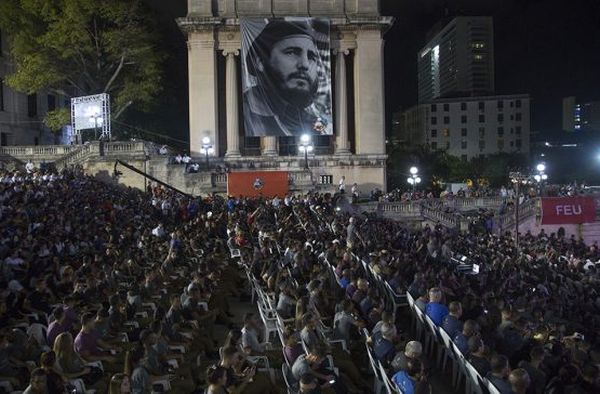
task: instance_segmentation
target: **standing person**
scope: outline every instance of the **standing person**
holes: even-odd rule
[[[345,193],[346,186],[345,181],[345,176],[342,176],[340,179],[338,189],[339,192],[343,194],[344,193]]]

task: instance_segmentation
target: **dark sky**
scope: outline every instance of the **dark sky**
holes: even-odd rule
[[[415,105],[417,98],[416,58],[418,50],[424,46],[427,31],[445,15],[486,15],[494,17],[496,89],[498,94],[530,93],[532,97],[532,128],[542,136],[561,132],[562,97],[574,95],[583,100],[600,99],[600,0],[381,0],[382,14],[396,17],[395,25],[386,33],[385,59],[386,113],[388,121],[395,110]],[[186,14],[186,0],[144,0],[156,11],[162,22],[165,48],[170,55],[165,76],[165,99],[171,108],[165,115],[166,124],[178,125],[179,136],[187,133],[187,116],[187,95],[187,63],[185,38],[178,30],[173,18]]]

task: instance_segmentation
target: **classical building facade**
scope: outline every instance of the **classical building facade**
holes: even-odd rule
[[[305,16],[330,18],[330,39],[334,104],[333,117],[334,121],[333,136],[320,136],[314,140],[315,148],[309,157],[309,169],[316,183],[336,183],[344,175],[349,183],[357,182],[365,192],[375,187],[385,188],[385,140],[383,35],[393,22],[393,18],[379,15],[379,0],[188,0],[188,15],[177,20],[180,28],[187,38],[188,45],[190,150],[193,156],[203,156],[202,142],[207,136],[212,144],[211,160],[223,161],[234,169],[242,171],[248,169],[299,171],[304,169],[304,157],[298,150],[294,137],[245,137],[241,95],[241,46],[240,17],[274,17]]]
[[[0,31],[0,146],[53,144],[55,138],[48,128],[44,127],[42,120],[46,111],[65,105],[64,99],[56,95],[43,92],[29,95],[11,89],[6,83],[6,76],[14,72],[14,65],[11,60],[9,50],[7,36]]]

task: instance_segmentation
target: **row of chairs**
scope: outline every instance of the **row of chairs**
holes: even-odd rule
[[[425,344],[424,348],[427,353],[435,357],[437,363],[444,371],[449,360],[452,364],[452,386],[458,389],[464,380],[465,394],[482,394],[486,391],[491,394],[500,394],[500,391],[485,377],[481,376],[474,366],[473,366],[453,341],[443,328],[438,327],[425,313],[416,306],[414,299],[408,291],[406,295],[411,314],[414,318],[414,326],[419,339],[423,338]]]

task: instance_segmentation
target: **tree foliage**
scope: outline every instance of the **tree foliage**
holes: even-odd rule
[[[498,187],[507,182],[510,170],[527,168],[527,161],[524,155],[513,153],[500,153],[480,158],[475,158],[469,161],[448,154],[442,150],[431,150],[425,145],[410,149],[393,149],[388,156],[388,189],[403,188],[408,188],[407,178],[410,166],[418,166],[420,175],[424,182],[422,186],[429,189],[434,182],[457,183],[464,183],[468,180],[476,181],[484,179],[491,187]]]
[[[113,118],[117,117],[132,104],[142,110],[147,109],[161,89],[161,67],[164,56],[156,47],[157,37],[153,19],[140,0],[11,0],[0,2],[0,28],[7,33],[15,72],[7,77],[7,83],[16,90],[30,94],[44,89],[68,97],[101,93],[111,93]]]

